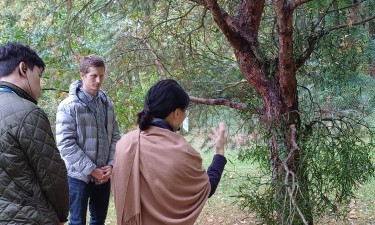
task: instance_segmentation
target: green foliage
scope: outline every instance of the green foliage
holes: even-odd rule
[[[313,120],[302,131],[299,144],[301,148],[299,152],[300,162],[297,176],[289,175],[291,187],[285,184],[285,176],[276,178],[272,173],[268,156],[269,152],[267,138],[253,141],[249,146],[242,149],[240,158],[254,160],[259,166],[259,175],[250,174],[246,177],[248,181],[239,186],[237,197],[242,200],[237,202],[242,208],[257,213],[260,220],[267,224],[276,224],[280,221],[289,224],[302,223],[302,221],[298,222],[298,218],[285,217],[291,211],[298,215],[289,194],[295,196],[299,209],[305,217],[321,217],[328,214],[333,214],[337,216],[345,216],[348,210],[347,205],[354,196],[354,190],[374,175],[375,169],[372,153],[374,149],[373,133],[372,129],[351,118]],[[279,148],[279,156],[281,161],[286,160],[287,154],[282,154],[283,148]]]
[[[135,85],[133,86],[131,82],[121,81],[121,88],[114,91],[116,95],[112,97],[115,106],[117,118],[120,125],[120,130],[124,133],[132,129],[136,126],[137,118],[137,113],[143,109],[143,105],[147,90],[155,83],[157,82],[157,78],[150,77],[147,81],[146,79],[141,82],[142,85]]]
[[[374,175],[374,165],[371,159],[371,153],[374,148],[374,143],[373,139],[374,135],[370,129],[363,126],[358,125],[357,121],[352,121],[349,117],[330,121],[312,121],[311,125],[306,132],[312,132],[302,139],[301,144],[304,148],[301,165],[306,165],[305,171],[308,175],[308,185],[310,193],[311,202],[316,205],[315,210],[317,214],[324,214],[328,208],[330,212],[336,213],[338,204],[343,203],[348,203],[353,196],[353,191],[361,184],[365,183],[370,177]]]

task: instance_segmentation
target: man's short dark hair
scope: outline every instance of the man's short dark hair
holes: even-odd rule
[[[45,64],[41,58],[40,58],[36,52],[29,47],[25,45],[17,43],[8,43],[5,45],[0,46],[0,77],[4,77],[10,74],[18,67],[21,62],[25,63],[27,67],[33,70],[34,66],[38,66],[42,71],[45,69]]]
[[[81,58],[79,62],[79,68],[80,72],[84,73],[88,73],[90,67],[104,67],[105,69],[105,64],[103,59],[100,57],[96,55],[89,55]]]

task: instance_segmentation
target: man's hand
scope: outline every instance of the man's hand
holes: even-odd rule
[[[112,166],[108,165],[100,168],[97,168],[90,174],[95,177],[100,184],[105,183],[111,178],[112,174]]]
[[[103,174],[104,174],[103,179],[107,179],[107,181],[110,177],[111,179],[112,173],[112,166],[108,165],[100,168],[102,170]]]
[[[104,172],[99,168],[97,168],[93,170],[91,174],[92,176],[98,180],[102,180],[104,176]]]

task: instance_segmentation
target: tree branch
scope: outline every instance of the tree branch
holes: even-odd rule
[[[363,0],[353,5],[347,6],[340,8],[335,9],[327,11],[326,14],[335,12],[339,11],[343,11],[347,9],[350,9],[358,6],[357,5],[358,3],[358,5],[363,3],[367,0]],[[334,0],[332,1],[336,1],[338,0]]]
[[[150,35],[154,30],[154,29],[158,27],[162,24],[166,24],[171,21],[180,20],[186,17],[192,12],[195,7],[197,7],[197,5],[193,5],[192,7],[188,9],[185,13],[180,16],[173,18],[169,18],[169,19],[167,18],[164,20],[160,22],[155,25],[149,30],[147,35],[145,35],[145,40],[147,37],[148,39]]]
[[[296,71],[304,65],[304,64],[310,57],[315,48],[316,43],[319,39],[318,37],[314,36],[310,36],[308,40],[308,45],[306,49],[303,52],[302,56],[296,59],[295,65]]]
[[[313,0],[298,0],[293,4],[292,8],[293,10],[300,6],[301,5],[309,2]]]
[[[189,96],[191,101],[197,104],[214,105],[222,105],[227,106],[231,108],[242,110],[248,109],[247,108],[246,104],[232,101],[220,98],[216,99],[209,99],[199,98],[191,96]]]
[[[166,72],[165,74],[165,69],[163,65],[159,59],[159,58],[155,52],[152,48],[149,42],[147,41],[149,40],[143,39],[142,41],[150,52],[154,59],[154,62],[157,67],[159,72],[162,77],[162,79],[166,79],[167,77]]]
[[[240,51],[244,51],[248,50],[249,46],[253,45],[254,41],[256,40],[248,34],[247,34],[241,30],[239,28],[231,16],[224,10],[219,6],[216,0],[208,0],[205,2],[207,2],[206,6],[211,12],[213,16],[214,20],[230,43],[234,48]]]
[[[253,34],[254,39],[258,36],[258,32],[261,20],[265,5],[265,0],[259,0],[255,1],[243,1],[240,7],[240,9],[238,15],[238,26],[242,29],[246,31],[246,33]]]
[[[354,23],[344,24],[333,27],[330,29],[326,31],[324,35],[325,35],[334,30],[335,30],[339,29],[353,26],[362,24],[370,21],[374,19],[375,18],[375,14],[374,16],[368,17],[360,21]]]
[[[244,79],[238,82],[233,83],[228,86],[223,88],[224,89],[218,90],[221,92],[226,91],[224,90],[230,89],[241,84],[248,83],[248,81]]]
[[[315,48],[315,44],[323,37],[327,35],[332,31],[340,29],[354,26],[362,24],[370,21],[374,19],[375,19],[375,14],[374,16],[368,17],[360,21],[352,23],[350,22],[347,24],[343,24],[335,26],[327,30],[323,31],[322,31],[317,35],[311,35],[309,38],[309,43],[302,56],[297,59],[295,67],[296,67],[296,70],[303,66],[306,61],[310,56],[314,50]]]
[[[69,93],[69,91],[67,90],[58,89],[54,88],[42,88],[42,91],[56,91],[60,92]]]

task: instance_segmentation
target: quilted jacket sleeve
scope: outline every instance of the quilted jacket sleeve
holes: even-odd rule
[[[59,106],[56,115],[56,138],[58,149],[60,149],[61,155],[68,163],[70,167],[74,168],[74,170],[85,175],[90,175],[97,166],[82,149],[78,144],[78,140],[81,138],[78,135],[76,118],[77,118],[76,112],[74,111],[74,107],[68,105],[63,102]]]
[[[69,191],[67,179],[67,172],[65,164],[60,155],[55,142],[49,121],[45,113],[39,108],[35,108],[26,115],[21,125],[18,133],[20,142],[25,152],[34,171],[41,189],[43,193],[55,210],[60,221],[63,222],[67,221],[69,209]]]
[[[109,165],[113,166],[114,164],[114,158],[116,149],[116,145],[118,141],[121,137],[117,120],[116,119],[115,115],[113,115],[114,120],[113,125],[113,130],[111,144],[110,148],[110,153],[109,157],[108,164]]]

